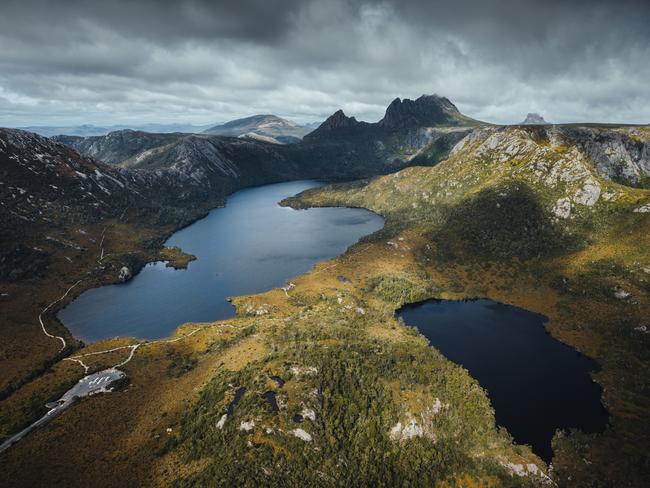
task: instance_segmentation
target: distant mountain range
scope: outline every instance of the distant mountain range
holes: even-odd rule
[[[177,124],[149,124],[98,126],[89,124],[74,126],[35,126],[21,127],[20,129],[35,133],[45,137],[51,137],[59,135],[82,136],[82,137],[106,135],[111,132],[127,129],[158,133],[171,133],[175,132],[192,133],[199,133],[211,126],[207,125]]]
[[[98,126],[90,124],[74,126],[35,126],[21,127],[20,129],[38,134],[45,137],[64,136],[77,136],[81,137],[104,136],[114,132],[128,130],[136,132],[142,132],[163,134],[176,133],[201,133],[234,137],[249,138],[279,144],[288,144],[300,141],[303,137],[322,123],[316,122],[305,125],[300,125],[272,114],[261,114],[234,120],[222,124],[210,125],[172,124],[149,124]]]
[[[206,134],[234,137],[243,137],[284,144],[298,142],[307,134],[312,131],[311,127],[299,125],[277,116],[270,114],[262,114],[234,120],[223,124],[213,126],[202,132]]]

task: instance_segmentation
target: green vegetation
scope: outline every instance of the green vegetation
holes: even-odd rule
[[[562,228],[555,224],[531,188],[524,183],[514,183],[485,188],[449,209],[443,223],[432,237],[438,251],[452,260],[458,252],[468,260],[532,259],[576,248],[578,240],[575,236],[564,233]]]
[[[510,475],[498,462],[498,457],[511,442],[506,433],[494,428],[493,413],[483,389],[462,370],[431,350],[422,338],[415,336],[405,342],[394,343],[370,338],[365,333],[366,319],[336,320],[337,313],[322,316],[328,300],[322,300],[318,312],[301,319],[295,316],[271,332],[268,338],[274,345],[274,353],[238,372],[219,372],[204,389],[195,405],[184,417],[176,449],[180,449],[186,464],[210,460],[199,472],[178,480],[176,486],[208,486],[232,484],[244,486],[393,486],[397,485],[432,486],[464,476],[474,479],[496,478],[501,486],[520,486],[526,482]],[[423,426],[424,434],[402,440],[390,439],[391,428],[400,421],[405,424],[410,414]],[[270,412],[262,393],[267,390],[269,374],[279,375],[286,383],[276,390],[280,412]],[[233,391],[242,387],[247,389],[221,430],[216,426],[232,400]],[[294,422],[294,415],[307,409],[313,411],[313,419],[306,418],[300,423]],[[292,432],[299,428],[308,433],[311,440],[305,441]]]

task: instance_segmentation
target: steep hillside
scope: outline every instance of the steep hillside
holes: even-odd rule
[[[648,128],[583,128],[557,127],[518,127],[477,129],[455,146],[447,160],[432,168],[414,167],[366,182],[309,191],[287,202],[295,206],[348,205],[369,208],[387,217],[385,231],[371,242],[365,262],[375,267],[378,297],[394,310],[404,303],[431,297],[454,298],[487,297],[543,313],[551,319],[548,327],[552,334],[598,360],[603,369],[593,376],[604,388],[603,401],[611,416],[610,425],[604,434],[559,433],[554,440],[553,476],[560,486],[598,486],[604,479],[606,486],[641,486],[649,474],[650,406],[648,317],[650,309],[650,191],[625,186],[612,180],[610,165],[625,159],[644,176],[643,149],[614,160],[612,148],[627,147],[618,141],[635,140],[634,148],[644,148],[650,138]],[[396,270],[387,267],[388,258],[378,257],[381,250],[395,259],[412,259],[416,264]]]
[[[282,143],[280,144],[297,142],[310,132],[311,128],[299,125],[282,118],[274,115],[267,114],[265,115],[256,115],[231,121],[209,128],[204,131],[205,134],[233,137],[254,138],[263,137],[271,142]]]
[[[177,133],[169,134],[160,134],[126,129],[111,132],[104,136],[79,137],[75,136],[57,136],[52,139],[67,145],[83,154],[108,164],[116,164],[133,157],[147,150],[171,144],[183,138],[184,134]]]
[[[116,215],[137,202],[143,203],[143,194],[148,188],[148,180],[96,162],[80,155],[66,146],[28,132],[4,128],[0,133],[0,162],[1,166],[0,201],[2,216],[2,229],[0,279],[20,279],[46,258],[39,247],[25,247],[25,240],[33,234],[57,227],[67,222],[82,224]],[[43,234],[42,239],[47,240],[48,236]]]

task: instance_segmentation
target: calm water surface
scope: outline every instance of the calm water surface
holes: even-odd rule
[[[75,336],[87,342],[118,336],[127,336],[150,339],[168,336],[183,322],[220,320],[234,316],[234,308],[225,300],[230,296],[258,293],[284,284],[288,279],[306,272],[317,262],[337,256],[362,237],[383,227],[383,218],[363,209],[335,208],[295,210],[278,206],[278,202],[303,190],[322,185],[315,181],[297,181],[242,190],[229,197],[225,208],[215,209],[205,218],[176,233],[166,242],[166,246],[177,246],[197,257],[185,271],[167,268],[164,263],[149,264],[129,282],[88,290],[59,313],[58,317]]]
[[[547,461],[552,458],[551,441],[556,429],[576,428],[586,432],[602,432],[606,425],[608,416],[600,401],[602,388],[591,380],[589,373],[597,369],[597,363],[553,338],[544,328],[545,316],[485,299],[472,301],[450,301],[432,300],[404,307],[397,313],[408,325],[416,326],[442,354],[454,362],[463,365],[488,393],[496,414],[497,423],[507,428],[517,442],[531,445],[535,453]]]

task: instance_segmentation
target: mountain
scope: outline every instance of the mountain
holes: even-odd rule
[[[160,133],[182,132],[187,133],[200,133],[210,126],[204,125],[180,124],[145,124],[123,125],[98,126],[87,124],[76,126],[32,126],[22,127],[19,129],[31,132],[36,133],[45,137],[50,137],[62,135],[88,137],[105,135],[111,132],[127,129],[137,131],[144,131]]]
[[[474,128],[485,124],[464,115],[446,98],[435,95],[423,95],[415,100],[397,98],[387,107],[384,117],[376,123],[368,123],[346,115],[343,111],[339,110],[329,117],[316,129],[304,137],[303,143],[323,147],[334,146],[349,159],[374,160],[389,170],[395,170],[407,165],[433,165],[440,161],[454,145]]]
[[[301,138],[310,132],[311,128],[299,125],[274,115],[266,114],[264,115],[256,115],[231,121],[224,124],[214,126],[204,131],[205,134],[226,136],[233,137],[247,137],[252,138],[261,137],[268,142],[274,142],[285,144],[298,142]]]
[[[353,117],[347,117],[342,110],[337,111],[327,119],[316,129],[305,137],[306,140],[314,141],[341,138],[351,139],[387,137],[391,134],[433,127],[469,127],[484,124],[460,113],[454,104],[450,102],[447,98],[436,95],[423,95],[415,100],[395,98],[387,108],[384,117],[376,123],[371,123],[358,121]]]
[[[542,116],[536,113],[528,113],[526,117],[519,125],[544,125],[548,124]]]
[[[399,129],[413,127],[447,126],[470,125],[478,122],[463,115],[449,99],[435,95],[423,95],[415,100],[397,98],[389,105],[383,118],[377,124],[388,129]]]

